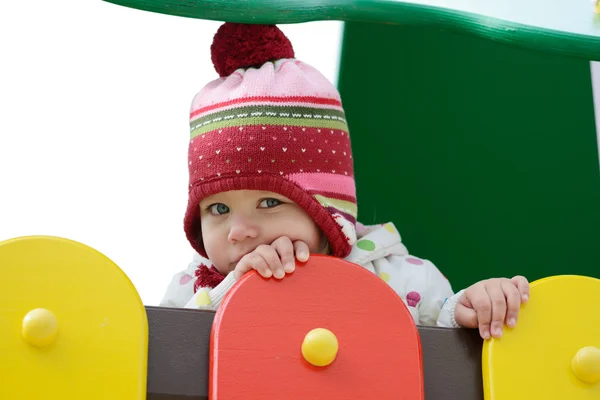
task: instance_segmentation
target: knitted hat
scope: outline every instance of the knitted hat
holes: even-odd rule
[[[221,77],[206,85],[193,99],[190,116],[191,140],[189,146],[189,199],[184,221],[186,235],[192,246],[201,255],[207,258],[202,239],[198,204],[203,198],[219,192],[244,189],[272,191],[291,199],[310,215],[328,239],[334,256],[347,257],[356,239],[355,227],[357,210],[352,154],[348,128],[338,91],[319,71],[295,58],[291,43],[276,26],[224,23],[217,32],[211,47],[213,65]]]

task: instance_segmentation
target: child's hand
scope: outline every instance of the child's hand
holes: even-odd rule
[[[469,287],[460,298],[455,310],[455,319],[458,324],[467,328],[478,328],[482,339],[488,339],[491,335],[495,337],[502,337],[504,321],[510,327],[514,327],[516,323],[521,304],[528,301],[529,293],[529,283],[524,276],[516,276],[511,279],[505,278],[495,278],[481,281]]]
[[[278,279],[282,279],[286,273],[292,273],[295,269],[295,257],[301,262],[306,262],[309,257],[309,249],[307,244],[301,241],[292,242],[288,237],[282,236],[274,241],[271,245],[260,245],[255,250],[241,258],[233,271],[235,279],[238,280],[247,272],[253,269],[266,278],[273,276]]]

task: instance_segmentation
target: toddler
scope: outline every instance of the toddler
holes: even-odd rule
[[[352,154],[349,132],[338,91],[319,71],[295,58],[291,43],[276,26],[225,23],[217,31],[211,49],[213,64],[220,77],[206,85],[194,98],[190,116],[191,138],[188,154],[189,168],[189,200],[184,222],[186,236],[197,253],[188,268],[174,276],[160,305],[169,307],[216,309],[227,292],[247,271],[255,270],[265,278],[282,279],[295,270],[295,261],[305,262],[311,254],[326,254],[355,263],[376,274],[393,288],[406,304],[417,324],[477,328],[484,339],[501,336],[504,324],[514,327],[521,303],[528,300],[529,284],[524,277],[498,278],[481,281],[455,294],[449,282],[431,262],[408,254],[394,223],[366,226],[356,221],[357,207]]]

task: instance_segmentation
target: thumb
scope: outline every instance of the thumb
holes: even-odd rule
[[[456,305],[455,312],[455,319],[457,323],[461,326],[465,328],[478,328],[478,319],[476,311],[472,308],[467,305],[463,304],[460,300]]]

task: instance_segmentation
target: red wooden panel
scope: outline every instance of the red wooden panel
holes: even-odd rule
[[[399,296],[376,275],[352,263],[326,256],[312,256],[306,264],[298,264],[295,272],[281,280],[263,278],[255,272],[246,274],[227,296],[215,316],[211,337],[211,372],[209,392],[212,400],[257,399],[316,400],[356,399],[399,400],[420,400],[424,399],[421,348],[417,329],[409,312]],[[302,357],[301,346],[306,334],[314,328],[327,328],[335,334],[340,345],[336,359],[327,367],[314,367]]]

